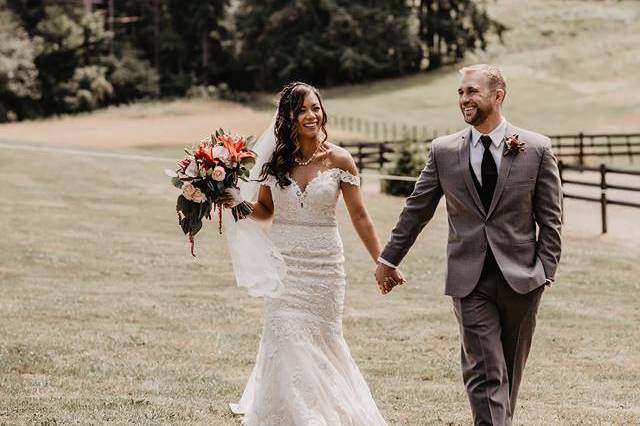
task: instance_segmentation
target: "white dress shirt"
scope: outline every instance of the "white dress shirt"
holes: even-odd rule
[[[482,160],[484,153],[484,147],[480,141],[480,137],[486,134],[478,131],[475,127],[471,127],[470,156],[471,166],[479,183],[482,184],[481,167]],[[498,171],[499,171],[503,153],[503,149],[504,139],[506,135],[507,122],[504,116],[500,123],[487,135],[491,137],[492,143],[489,148],[495,162]],[[390,267],[394,268],[398,267],[379,256],[378,262]]]
[[[470,158],[471,166],[478,181],[482,186],[481,167],[482,160],[484,153],[484,147],[480,141],[480,137],[484,135],[491,137],[492,143],[489,148],[495,162],[498,172],[500,169],[501,162],[503,155],[503,146],[506,133],[507,122],[503,117],[501,121],[489,134],[482,133],[474,127],[471,127]]]

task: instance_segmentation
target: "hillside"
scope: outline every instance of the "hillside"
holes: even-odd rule
[[[466,58],[465,64],[481,62],[495,63],[503,68],[508,82],[508,93],[504,113],[513,123],[548,133],[585,132],[621,132],[640,131],[640,91],[640,74],[635,72],[640,65],[640,1],[628,1],[500,0],[488,3],[490,15],[511,28],[504,35],[504,45],[494,39],[487,52]],[[373,120],[402,123],[437,128],[439,132],[459,128],[462,124],[457,106],[458,65],[432,73],[327,90],[329,111],[336,116],[349,116]]]

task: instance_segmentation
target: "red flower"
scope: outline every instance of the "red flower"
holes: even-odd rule
[[[510,136],[505,139],[505,143],[504,156],[510,153],[515,155],[519,153],[524,151],[525,143],[519,140],[519,135],[515,134]]]
[[[255,158],[255,153],[250,151],[246,150],[246,141],[244,137],[240,137],[237,141],[230,136],[225,134],[217,135],[217,140],[228,150],[229,154],[230,161],[236,163],[243,159],[248,157]]]

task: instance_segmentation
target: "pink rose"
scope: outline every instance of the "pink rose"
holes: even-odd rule
[[[186,199],[198,203],[202,203],[206,201],[206,195],[198,188],[197,188],[190,183],[185,182],[182,187],[183,195]]]
[[[226,176],[226,172],[223,166],[216,166],[213,170],[212,174],[212,178],[216,181],[222,181],[224,180]]]

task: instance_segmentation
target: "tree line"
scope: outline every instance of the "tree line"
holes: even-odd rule
[[[404,75],[437,68],[460,60],[466,52],[486,48],[489,33],[501,34],[507,28],[490,18],[479,0],[90,0],[0,0],[0,122],[63,113],[71,113],[148,98],[181,96],[200,91],[226,96],[243,91],[271,90],[292,79],[304,80],[322,87]]]

